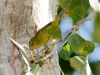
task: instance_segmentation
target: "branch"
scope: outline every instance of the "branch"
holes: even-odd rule
[[[62,36],[62,40],[63,40],[69,36],[70,35],[72,35],[76,33],[80,28],[83,24],[84,23],[89,20],[93,19],[94,17],[94,15],[93,15],[88,18],[86,18],[82,20],[75,25],[73,27],[63,38]],[[41,61],[44,61],[45,60],[54,54],[57,50],[61,50],[63,46],[67,43],[68,43],[67,38],[66,40],[59,48],[57,45],[58,42],[56,42],[56,46],[55,44],[54,48],[52,48],[52,50],[53,52],[49,54],[48,54],[44,57],[34,62],[37,63]]]

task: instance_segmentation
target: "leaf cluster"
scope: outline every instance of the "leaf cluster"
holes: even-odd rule
[[[60,57],[61,58],[65,60],[69,60],[70,62],[71,67],[80,72],[81,74],[82,75],[92,75],[92,73],[88,63],[88,55],[94,51],[95,46],[93,42],[86,40],[79,35],[74,33],[74,34],[69,35],[66,40],[67,40],[66,44],[65,45],[62,49],[59,55]],[[73,21],[74,26],[75,25],[79,25],[78,24],[79,22],[87,16],[87,13],[88,15],[90,11],[89,11],[91,7],[89,1],[90,0],[58,0],[59,3],[63,10],[64,8],[66,12],[72,19]],[[93,38],[94,40],[95,41],[99,43],[100,43],[100,34],[99,36],[100,30],[100,13],[98,12],[96,16],[94,30]],[[70,57],[73,52],[76,53],[76,56],[75,56],[71,58]],[[91,71],[88,73],[86,72],[88,67],[89,70]],[[77,30],[75,31],[79,30],[78,26],[77,26]],[[90,20],[89,18],[88,20]]]

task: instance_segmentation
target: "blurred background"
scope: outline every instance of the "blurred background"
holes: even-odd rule
[[[90,53],[88,58],[90,66],[93,73],[93,75],[100,75],[100,48],[99,44],[98,44],[94,42],[95,44],[95,49],[91,54]],[[94,20],[96,19],[92,19],[92,20],[85,22],[81,27],[77,33],[86,40],[92,41],[93,43],[92,36],[94,29]],[[62,69],[65,74],[66,75],[81,75],[79,73],[71,68],[70,65],[69,61],[66,61],[60,58],[59,57],[59,62]],[[72,20],[69,16],[67,17],[63,20],[61,21],[60,26],[62,34],[62,36],[66,34],[72,27]],[[74,52],[71,56],[75,55]],[[57,52],[60,53],[60,51]]]

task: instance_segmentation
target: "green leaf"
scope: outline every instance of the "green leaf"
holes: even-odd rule
[[[61,38],[61,33],[59,25],[58,26],[54,26],[52,25],[48,30],[49,35],[50,35],[54,38],[52,39],[57,39]]]
[[[88,58],[86,57],[80,56],[76,56],[74,57],[69,59],[70,61],[70,63],[71,67],[79,72],[80,72],[81,75],[93,75],[88,62]]]
[[[62,7],[60,5],[57,10],[57,15],[59,15],[62,10]]]
[[[87,14],[90,7],[89,2],[88,0],[58,0],[59,3],[62,7],[62,9],[63,7],[70,16],[73,20],[73,23],[75,23],[79,21],[80,19],[84,18],[86,14]]]
[[[93,52],[94,48],[95,48],[94,43],[93,43],[89,41],[84,40],[84,39],[77,34],[72,34],[74,35],[69,36],[67,39],[73,51],[76,53],[86,56],[92,52]]]
[[[59,17],[57,17],[51,24],[47,29],[49,35],[51,35],[53,39],[60,39],[61,37],[61,33],[59,25]]]
[[[79,53],[79,51],[85,49],[83,48],[87,46],[87,42],[81,37],[77,34],[74,34],[70,36],[69,35],[67,39],[69,43],[71,46],[72,50],[76,52],[77,53]]]
[[[70,46],[69,44],[68,44],[64,46],[60,53],[60,58],[65,59],[63,60],[67,60],[73,52],[73,51]]]
[[[84,47],[85,48],[81,51],[79,52],[81,53],[85,56],[93,52],[93,51],[95,47],[94,43],[90,41],[87,41],[88,46]]]
[[[100,13],[98,12],[96,16],[94,28],[93,39],[95,42],[100,43]]]
[[[32,71],[33,74],[37,74],[37,72],[40,66],[39,64],[34,64]]]

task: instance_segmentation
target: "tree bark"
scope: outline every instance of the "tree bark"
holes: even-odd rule
[[[27,45],[29,44],[29,40],[33,37],[36,32],[36,30],[38,30],[48,23],[48,22],[53,21],[56,15],[57,9],[57,4],[58,6],[57,0],[39,0],[1,0],[0,3],[0,74],[3,75],[20,75],[22,66],[24,61],[22,59],[18,50],[10,40],[10,38],[12,38],[21,44],[25,44]],[[58,56],[56,52],[51,59],[48,59],[49,62],[54,63],[54,64],[45,64],[41,67],[40,68],[38,72],[38,75],[60,75],[60,69],[58,67],[59,65]],[[56,67],[53,65],[56,63]]]

